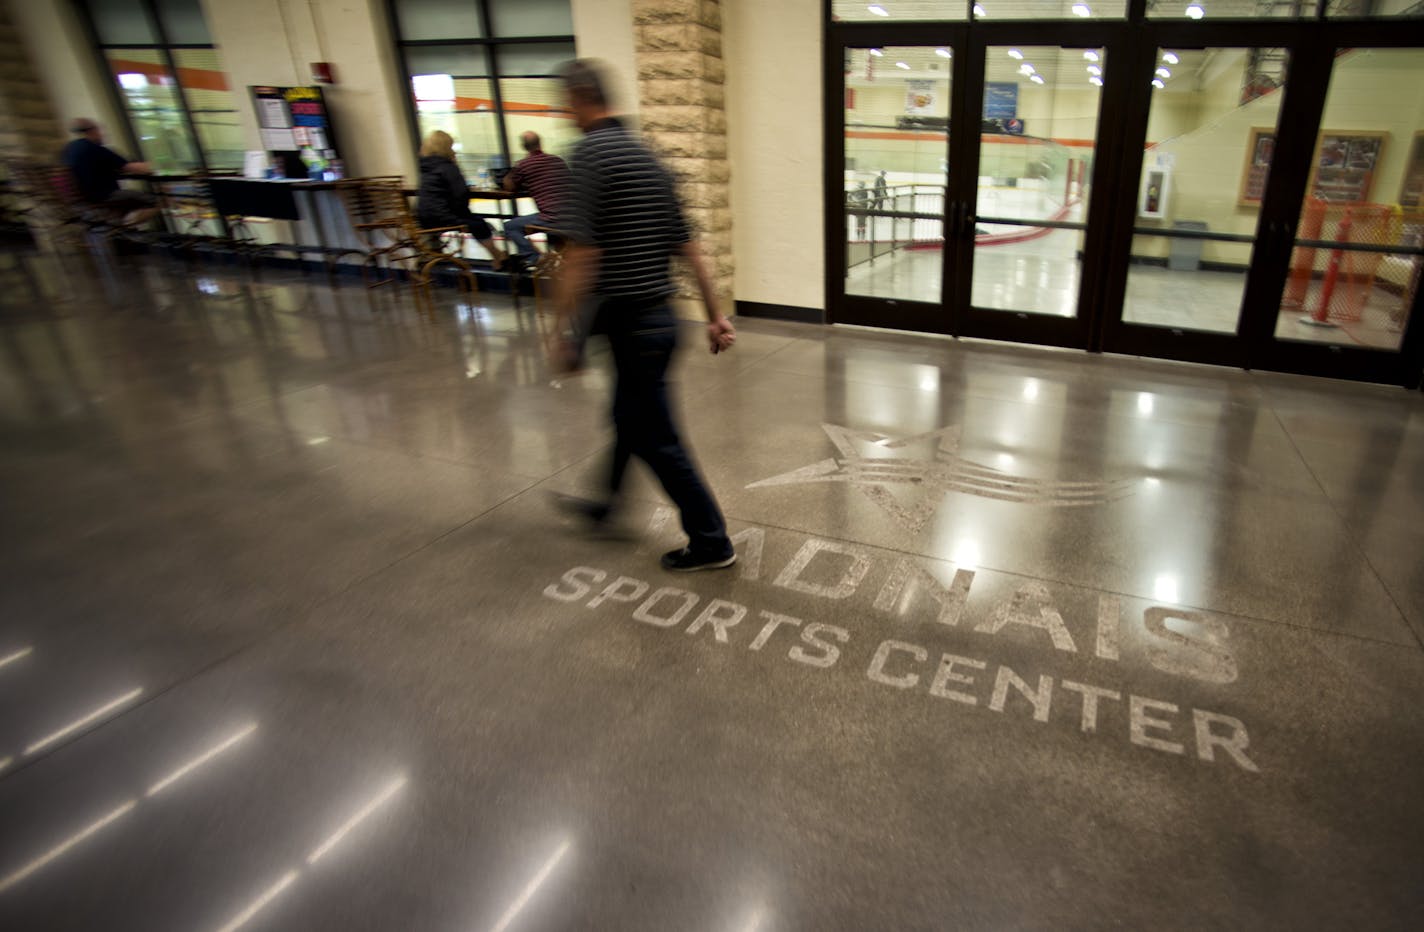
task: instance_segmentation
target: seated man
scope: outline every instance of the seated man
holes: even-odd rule
[[[121,173],[145,173],[151,170],[149,163],[130,161],[102,144],[102,133],[98,124],[88,118],[76,118],[69,128],[77,136],[62,149],[61,160],[72,171],[80,197],[89,203],[111,209],[125,216],[125,222],[134,225],[141,224],[158,214],[157,199],[148,193],[120,188],[118,181]]]
[[[530,154],[518,162],[505,178],[504,189],[534,198],[538,213],[517,217],[504,223],[504,232],[512,247],[511,251],[526,266],[537,260],[537,253],[525,233],[526,227],[531,224],[554,226],[567,192],[569,180],[569,169],[563,159],[543,152],[539,134],[528,131],[521,134],[521,145]]]

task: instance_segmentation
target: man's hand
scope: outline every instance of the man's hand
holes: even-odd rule
[[[733,325],[724,317],[719,316],[707,324],[707,330],[711,353],[716,354],[730,349],[735,342],[736,336]]]

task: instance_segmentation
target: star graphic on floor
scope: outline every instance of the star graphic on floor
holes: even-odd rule
[[[747,489],[824,482],[852,483],[911,532],[918,532],[938,509],[946,493],[955,492],[1005,501],[1059,507],[1077,507],[1102,504],[1130,495],[1135,485],[1130,479],[1095,482],[1045,480],[1019,477],[965,459],[959,455],[960,429],[957,425],[904,438],[829,424],[821,426],[841,455],[748,485]],[[903,450],[908,447],[926,449],[929,454],[916,457],[887,455],[887,451]],[[908,487],[917,493],[907,496],[891,491],[896,487]]]

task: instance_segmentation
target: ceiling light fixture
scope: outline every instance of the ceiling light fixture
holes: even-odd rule
[[[1099,76],[1102,74],[1102,70],[1097,64],[1089,64],[1087,68],[1088,73],[1095,76]]]
[[[1035,70],[1034,66],[1031,63],[1025,62],[1020,65],[1019,72],[1024,75],[1027,76],[1034,74]]]
[[[1032,82],[1041,85],[1045,83],[1045,79],[1041,75],[1037,74],[1033,74],[1028,77]]]
[[[1080,3],[1072,5],[1071,10],[1076,16],[1083,17],[1090,17],[1092,13],[1091,9],[1085,4]]]
[[[1158,78],[1154,78],[1151,83],[1153,87],[1160,89],[1165,89],[1165,84],[1162,80]]]
[[[973,15],[978,18],[986,18],[987,14],[985,9],[981,4],[975,3],[972,8]]]
[[[1180,58],[1176,53],[1168,51],[1162,55],[1162,60],[1168,64],[1175,65],[1180,62]]]
[[[911,66],[903,61],[896,61],[896,67],[905,70],[911,70]]]
[[[867,7],[869,12],[875,15],[883,17],[888,17],[890,14],[881,4],[872,4]]]
[[[1195,20],[1199,20],[1203,18],[1205,13],[1204,7],[1198,3],[1190,3],[1185,10],[1185,15],[1189,18]]]
[[[1158,67],[1155,72],[1155,76],[1165,79],[1171,78],[1172,74],[1170,70],[1164,67]]]
[[[952,57],[952,53],[949,49],[943,48],[939,48],[934,51],[936,55],[942,58],[948,59]]]
[[[1103,86],[1103,79],[1097,75],[1091,75],[1088,79],[1091,85],[1092,84],[1099,87]]]
[[[877,48],[873,48],[869,50],[869,55],[876,57],[883,57],[883,51]]]
[[[1099,52],[1092,50],[1087,50],[1083,52],[1083,58],[1088,61],[1093,62],[1098,62],[1100,59]]]
[[[1016,60],[1023,60],[1023,55],[1021,51],[1017,49],[1009,49],[1007,52],[1008,56]]]

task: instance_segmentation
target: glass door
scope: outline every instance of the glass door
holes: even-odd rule
[[[1304,194],[1296,199],[1294,232],[1284,284],[1272,291],[1277,300],[1265,301],[1270,338],[1255,354],[1274,367],[1380,381],[1401,381],[1405,342],[1412,329],[1419,344],[1418,312],[1421,271],[1424,267],[1424,112],[1417,89],[1424,87],[1424,48],[1335,48],[1326,67],[1330,74]]]
[[[954,150],[951,128],[956,107],[958,31],[953,26],[864,35],[840,47],[842,97],[839,108],[828,103],[828,215],[831,219],[828,293],[831,322],[944,333],[951,332],[945,297],[954,291],[954,236],[946,237]],[[926,32],[944,40],[922,45]],[[902,40],[913,36],[921,41],[907,45]],[[883,34],[884,44],[873,42]]]
[[[1103,91],[1110,81],[1108,48],[1095,40],[1073,45],[991,42],[976,51],[976,72],[983,76],[975,110],[979,118],[974,186],[966,215],[969,269],[963,334],[1087,347],[1090,315],[1085,312],[1097,244],[1089,229]]]

